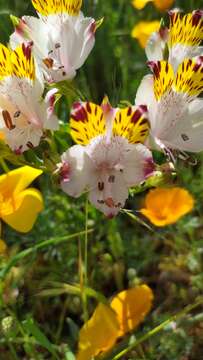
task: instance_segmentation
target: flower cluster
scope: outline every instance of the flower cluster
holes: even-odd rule
[[[85,191],[89,191],[89,201],[109,217],[116,215],[123,206],[128,196],[128,189],[141,183],[156,172],[156,166],[153,161],[152,150],[156,149],[167,155],[169,160],[175,160],[175,153],[181,153],[185,151],[196,152],[203,150],[203,101],[199,96],[203,88],[203,57],[201,53],[202,49],[199,45],[203,38],[203,13],[198,10],[184,16],[180,14],[178,10],[170,11],[170,25],[168,29],[160,29],[158,33],[154,33],[147,44],[146,52],[148,59],[148,64],[153,74],[145,76],[136,94],[135,105],[125,108],[113,108],[105,97],[101,106],[88,102],[79,102],[74,104],[72,109],[70,123],[72,137],[77,144],[64,153],[59,168],[62,189],[71,196],[77,197]],[[164,56],[168,52],[168,59]]]
[[[124,207],[130,188],[141,184],[150,177],[156,175],[158,168],[153,159],[153,149],[159,150],[167,155],[167,159],[174,162],[176,156],[186,151],[197,152],[203,150],[203,100],[199,97],[203,88],[203,56],[200,44],[203,38],[203,11],[197,10],[183,16],[177,9],[169,12],[170,18],[169,28],[161,28],[150,37],[146,47],[146,53],[152,74],[146,75],[142,81],[135,97],[135,104],[124,108],[112,107],[106,95],[101,105],[88,101],[79,100],[73,104],[70,117],[70,133],[76,145],[69,148],[61,155],[61,160],[56,166],[62,190],[73,197],[78,197],[85,192],[89,192],[89,201],[98,209],[110,218],[114,216]],[[71,80],[85,61],[94,46],[96,30],[100,23],[91,18],[86,18],[81,11],[82,0],[31,0],[38,17],[25,16],[20,19],[11,17],[16,28],[10,39],[9,47],[0,44],[0,104],[1,110],[0,135],[16,154],[20,154],[39,145],[47,130],[54,131],[59,128],[59,120],[54,113],[56,93],[60,93],[60,84]],[[161,8],[156,0],[154,4],[162,10],[172,5],[170,0]],[[134,1],[135,7],[142,7],[149,1],[141,2]]]
[[[85,18],[80,9],[83,1],[75,1],[71,0],[59,1],[52,0],[44,1],[33,0],[32,3],[38,13],[38,17],[25,16],[21,19],[11,17],[15,26],[15,32],[11,35],[9,47],[0,45],[0,97],[1,119],[0,126],[1,136],[16,154],[20,154],[29,149],[38,146],[44,134],[45,130],[57,130],[59,126],[59,122],[57,118],[54,114],[55,90],[49,91],[44,99],[44,94],[47,84],[53,83],[57,83],[63,80],[71,80],[76,74],[76,70],[82,66],[92,49],[95,42],[95,32],[97,28],[97,24],[93,18]]]

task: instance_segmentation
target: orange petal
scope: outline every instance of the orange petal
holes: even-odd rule
[[[118,337],[119,331],[119,325],[115,314],[109,306],[100,303],[95,310],[92,316],[84,325],[80,331],[79,340],[79,350],[76,359],[79,360],[91,360],[95,356],[112,348],[116,341]]]
[[[162,11],[170,9],[170,8],[173,4],[175,0],[154,0],[154,4],[156,7],[158,9]]]
[[[119,336],[122,336],[128,332],[129,332],[136,328],[144,319],[150,310],[152,306],[153,296],[152,290],[146,285],[141,285],[141,286],[120,292],[119,294],[115,296],[111,302],[111,307],[116,313],[120,328]]]
[[[150,190],[146,197],[145,202],[145,208],[141,209],[141,213],[149,219],[154,225],[159,226],[163,226],[175,223],[183,216],[192,210],[194,206],[194,198],[190,195],[188,191],[182,188],[174,187],[176,188],[159,188]]]

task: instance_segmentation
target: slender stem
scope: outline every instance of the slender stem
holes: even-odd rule
[[[82,293],[83,311],[84,315],[84,319],[85,323],[87,321],[89,316],[88,317],[87,295],[85,289],[87,288],[88,284],[88,197],[86,197],[85,208],[85,235],[84,254],[84,263],[81,254],[81,258],[82,278]]]
[[[63,306],[63,307],[59,320],[58,328],[56,333],[55,340],[56,338],[56,343],[58,343],[60,339],[60,338],[63,328],[65,318],[68,305],[68,300],[67,298]]]
[[[86,198],[85,211],[85,247],[84,264],[85,268],[84,273],[84,284],[86,288],[88,285],[88,197]]]
[[[152,232],[155,232],[152,227],[147,224],[140,218],[134,214],[125,209],[122,209],[122,213],[123,212],[129,216],[131,218],[140,224],[144,226],[149,230]]]
[[[172,322],[176,321],[184,316],[192,310],[199,306],[203,304],[203,297],[202,297],[194,304],[186,306],[183,310],[169,318],[169,319],[165,321],[150,331],[139,339],[134,341],[134,342],[113,357],[107,357],[101,358],[106,360],[108,359],[115,360],[116,360],[120,359],[132,350],[134,349],[145,341],[147,340],[161,331],[168,325]]]
[[[161,234],[156,230],[146,223],[139,217],[134,214],[130,211],[125,209],[122,209],[122,212],[129,216],[132,219],[141,225],[147,228],[150,232],[154,233],[158,237],[164,241],[166,241],[167,240],[165,236]]]
[[[60,237],[56,237],[43,241],[38,244],[23,251],[15,255],[6,265],[0,272],[0,279],[3,280],[12,267],[16,265],[17,262],[30,255],[42,249],[52,245],[57,245],[59,244],[78,237],[78,236],[82,236],[86,234],[86,231],[82,231],[77,233]],[[88,232],[89,233],[93,232],[93,229],[89,229]]]
[[[13,357],[13,360],[20,360],[15,350],[13,345],[10,341],[10,339],[6,337],[8,347]]]

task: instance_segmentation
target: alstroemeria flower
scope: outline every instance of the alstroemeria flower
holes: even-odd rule
[[[0,219],[16,230],[23,233],[27,232],[31,230],[35,222],[38,215],[43,209],[43,199],[41,193],[37,190],[33,188],[27,188],[38,176],[42,174],[42,171],[28,166],[24,166],[15,170],[13,170],[6,174],[0,176]]]
[[[70,119],[71,134],[75,142],[79,144],[72,147],[62,155],[62,161],[59,165],[59,169],[61,177],[61,188],[68,194],[72,196],[77,197],[85,191],[89,191],[89,199],[91,203],[109,217],[116,215],[124,205],[128,195],[128,188],[139,184],[154,172],[154,165],[151,152],[142,144],[148,134],[148,129],[147,110],[146,106],[134,106],[122,109],[117,108],[113,109],[106,98],[100,106],[87,102],[79,102],[74,104]]]
[[[174,71],[177,71],[179,64],[183,62],[187,58],[194,58],[192,57],[203,55],[203,47],[200,45],[203,39],[203,10],[196,10],[183,16],[178,10],[173,10],[169,12],[170,18],[170,25],[168,31],[161,29],[157,33],[152,35],[147,44],[146,49],[146,53],[148,60],[153,61],[163,60],[164,58],[165,48],[168,47],[169,56],[168,60],[173,67]]]
[[[192,210],[194,206],[194,198],[190,195],[188,191],[182,188],[174,187],[176,188],[159,188],[150,190],[145,199],[145,207],[141,209],[141,213],[145,216],[155,225],[160,227],[175,223],[183,216]]]
[[[49,105],[42,101],[42,95],[44,91],[44,87],[43,83],[38,75],[34,59],[32,55],[32,46],[23,44],[15,49],[14,51],[0,44],[0,129],[4,136],[5,142],[18,154],[30,148],[36,147],[38,145],[43,134],[43,129],[52,129],[54,130],[58,128],[58,119],[48,111]]]
[[[153,296],[152,290],[146,285],[141,285],[141,286],[120,292],[111,301],[110,306],[100,303],[96,308],[92,316],[84,325],[80,331],[79,340],[79,350],[76,359],[79,360],[89,360],[103,352],[110,350],[115,344],[119,337],[121,337],[133,330],[141,323],[149,312],[152,306]]]
[[[133,0],[132,3],[135,8],[139,10],[143,9],[149,2],[153,2],[153,3],[157,9],[162,11],[167,10],[173,5],[174,1],[175,0]]]
[[[149,39],[151,34],[158,31],[160,27],[160,21],[156,21],[156,20],[154,21],[142,21],[135,25],[131,33],[131,36],[139,41],[140,46],[144,49],[146,45],[148,40]]]
[[[80,10],[82,4],[82,0],[75,1],[71,0],[31,0],[38,14],[39,18],[24,16],[17,24],[15,32],[10,38],[11,46],[15,46],[23,41],[32,41],[35,55],[39,65],[43,71],[46,81],[51,82],[58,82],[63,80],[72,79],[76,74],[76,70],[82,66],[90,53],[95,43],[95,33],[97,25],[93,18],[86,18]]]
[[[136,97],[136,104],[138,105],[144,101],[148,108],[149,114],[149,120],[151,125],[150,130],[150,136],[154,143],[153,147],[155,144],[158,148],[170,153],[170,149],[174,150],[194,152],[198,152],[203,150],[203,99],[196,97],[203,91],[203,57],[186,59],[179,67],[175,75],[171,64],[165,61],[152,62],[149,64],[155,76],[149,75],[145,76],[138,90]]]

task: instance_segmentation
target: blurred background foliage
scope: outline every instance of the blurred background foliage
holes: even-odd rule
[[[72,352],[76,350],[78,331],[83,322],[82,305],[79,296],[67,294],[58,295],[53,293],[46,297],[39,296],[42,290],[53,287],[53,282],[70,283],[79,282],[78,267],[79,245],[84,246],[84,237],[74,239],[55,245],[54,239],[84,230],[85,222],[85,197],[78,200],[69,198],[60,191],[54,180],[44,176],[36,184],[44,194],[45,208],[31,233],[27,235],[20,235],[4,226],[3,237],[8,246],[6,254],[0,258],[0,266],[2,270],[16,254],[44,240],[53,239],[53,245],[45,248],[39,252],[33,252],[15,265],[9,272],[5,279],[0,282],[1,299],[0,308],[0,360],[33,359],[55,359],[50,346],[56,347],[60,354],[60,359],[74,360]],[[89,209],[88,226],[95,229],[89,236],[88,275],[89,286],[101,292],[108,298],[121,289],[145,282],[152,288],[155,294],[155,302],[151,314],[140,329],[136,332],[136,336],[145,333],[188,304],[192,303],[203,291],[203,184],[202,156],[197,156],[197,165],[192,167],[184,163],[178,163],[178,178],[173,182],[187,188],[194,195],[196,203],[194,211],[174,225],[160,230],[154,228],[150,230],[122,214],[110,221],[94,209]],[[133,103],[137,87],[144,74],[148,71],[144,52],[130,35],[133,26],[141,20],[159,19],[163,16],[168,22],[166,14],[157,11],[150,2],[142,11],[136,11],[128,0],[84,0],[84,13],[97,19],[104,17],[104,23],[97,33],[95,47],[85,65],[79,72],[74,85],[79,88],[84,97],[100,103],[104,94],[108,94],[113,104],[123,101],[129,101]],[[197,314],[189,315],[183,320],[166,329],[158,336],[148,341],[141,347],[123,359],[172,360],[203,360],[203,309],[199,308]],[[0,0],[0,41],[7,44],[12,28],[9,15],[21,16],[25,14],[35,15],[30,0]],[[202,0],[175,0],[175,7],[180,7],[186,12],[202,6]],[[61,153],[71,141],[66,133],[55,133],[56,145]],[[66,120],[72,98],[62,100],[57,110],[61,118]],[[138,210],[143,202],[143,194],[127,200],[126,208]],[[89,312],[93,312],[96,302],[91,299],[88,303]],[[43,336],[47,339],[48,345],[44,347]]]

